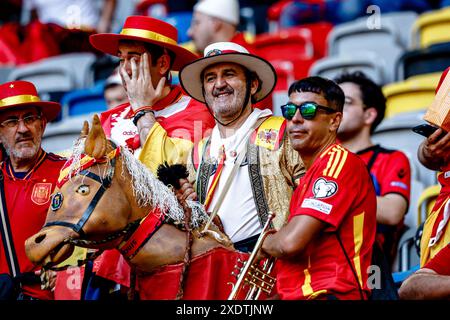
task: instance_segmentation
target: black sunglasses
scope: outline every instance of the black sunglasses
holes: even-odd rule
[[[314,102],[305,102],[300,105],[297,105],[289,101],[287,104],[281,106],[282,113],[284,118],[288,120],[292,120],[295,115],[297,110],[299,110],[302,117],[307,120],[312,120],[316,114],[318,109],[322,109],[328,113],[333,113],[337,112],[337,111],[328,107],[322,106]]]

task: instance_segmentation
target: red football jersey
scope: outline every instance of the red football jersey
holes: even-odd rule
[[[55,187],[59,174],[61,168],[65,162],[65,159],[55,155],[46,153],[42,151],[41,155],[32,170],[25,175],[25,177],[18,178],[18,174],[14,173],[8,160],[3,162],[2,167],[4,178],[6,204],[8,213],[10,229],[12,236],[19,266],[22,273],[38,270],[26,257],[24,244],[25,240],[39,231],[44,224],[49,206],[50,202],[50,197]],[[49,290],[43,291],[40,288],[40,284],[35,285],[27,285],[23,286],[24,293],[40,299],[52,299],[52,294]],[[3,243],[0,237],[0,273],[9,273],[8,263],[7,263],[3,246]]]
[[[279,259],[277,263],[277,289],[282,299],[314,299],[323,294],[331,294],[340,299],[361,299],[356,276],[366,298],[370,290],[367,285],[368,274],[367,269],[371,263],[372,249],[376,227],[376,199],[375,192],[366,167],[360,158],[338,144],[334,144],[319,156],[300,182],[300,186],[295,191],[291,200],[290,219],[298,215],[308,215],[327,223],[327,227],[307,247],[305,251],[299,257],[288,259]],[[337,233],[342,241],[343,249],[339,244]],[[347,256],[351,263],[355,275],[347,260]]]
[[[448,244],[448,245],[440,250],[437,255],[433,257],[430,261],[425,264],[424,268],[428,268],[433,270],[437,273],[443,275],[450,275],[450,244]]]
[[[360,151],[356,154],[368,165],[375,151],[377,153],[376,158],[371,167],[370,170],[375,187],[377,195],[383,196],[389,193],[396,193],[402,195],[409,204],[410,195],[411,175],[411,170],[409,161],[407,157],[403,152],[396,150],[388,150],[377,145]]]

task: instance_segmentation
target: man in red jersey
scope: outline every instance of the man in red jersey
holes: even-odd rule
[[[332,81],[319,77],[309,77],[293,83],[289,89],[289,102],[281,107],[283,115],[288,121],[287,130],[294,149],[299,153],[306,167],[306,173],[302,178],[291,200],[289,222],[277,232],[266,236],[262,246],[262,253],[278,258],[277,265],[277,290],[281,299],[366,299],[370,292],[367,282],[367,271],[371,262],[372,248],[374,242],[376,221],[376,196],[371,180],[364,162],[357,156],[336,143],[336,133],[341,122],[344,99],[344,94],[337,84]]]
[[[339,128],[337,137],[342,145],[358,155],[366,163],[374,184],[377,196],[377,234],[376,239],[386,258],[390,271],[397,252],[399,239],[405,227],[403,222],[409,206],[411,178],[411,170],[408,158],[402,151],[387,149],[373,143],[371,135],[384,118],[386,103],[381,87],[368,78],[361,72],[340,75],[335,81],[339,84],[345,95],[345,99],[342,122]]]
[[[26,257],[24,245],[25,240],[40,230],[44,223],[50,202],[50,197],[56,184],[60,169],[66,161],[62,158],[44,151],[41,147],[42,138],[47,122],[55,119],[62,107],[57,103],[40,101],[33,83],[24,81],[14,81],[0,85],[0,142],[3,149],[3,156],[1,164],[1,169],[4,191],[2,195],[2,208],[0,250],[0,273],[3,279],[8,279],[7,274],[13,277],[16,285],[20,286],[19,299],[53,299],[53,294],[50,289],[42,290],[40,280],[35,273],[38,269]],[[7,283],[1,282],[0,287],[4,288]]]

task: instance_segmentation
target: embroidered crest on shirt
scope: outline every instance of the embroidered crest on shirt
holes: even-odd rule
[[[40,205],[46,204],[49,201],[51,193],[52,185],[51,183],[36,183],[33,188],[32,192],[31,199],[35,204]]]
[[[280,130],[272,129],[265,129],[258,132],[257,140],[255,144],[260,145],[269,149],[273,149],[277,141],[278,131]]]
[[[330,197],[336,193],[338,188],[337,184],[333,181],[327,181],[327,180],[323,178],[318,178],[314,183],[313,188],[314,198],[326,198]]]

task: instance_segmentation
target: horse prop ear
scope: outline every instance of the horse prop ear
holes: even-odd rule
[[[87,121],[84,121],[82,129],[80,134],[80,138],[86,138],[89,132],[89,125]]]
[[[106,155],[107,151],[107,145],[108,147],[106,136],[100,122],[100,119],[96,113],[93,118],[91,130],[89,132],[86,139],[85,146],[85,153],[90,156],[96,159],[102,158]]]

